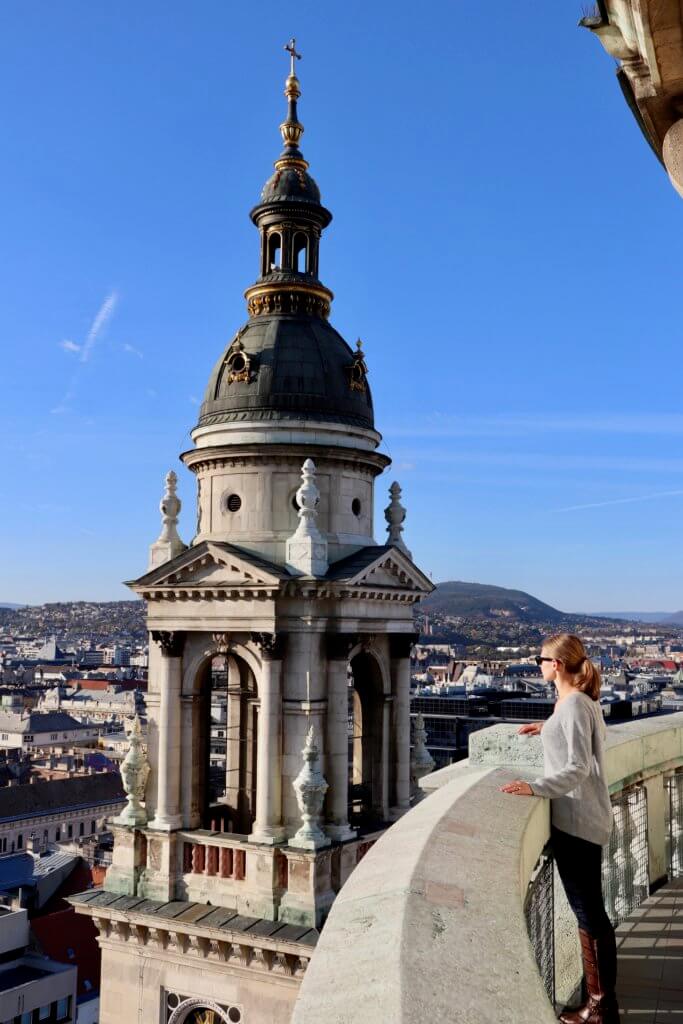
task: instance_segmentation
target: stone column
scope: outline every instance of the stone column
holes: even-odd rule
[[[645,789],[647,808],[648,843],[648,873],[649,889],[655,887],[666,879],[668,871],[666,852],[666,812],[667,794],[664,784],[664,775],[660,774],[644,780]]]
[[[395,787],[395,804],[390,813],[391,818],[398,817],[410,808],[410,649],[417,640],[416,634],[394,634],[389,637],[391,662],[391,676],[393,697],[392,734],[395,758],[393,766]]]
[[[274,844],[285,839],[285,830],[282,823],[282,662],[284,647],[284,637],[280,634],[252,634],[252,639],[260,648],[262,664],[258,685],[260,707],[258,717],[256,799],[256,816],[249,839],[253,842]]]
[[[332,839],[341,840],[355,837],[356,833],[348,824],[348,656],[357,639],[354,635],[328,634],[326,638],[327,670],[327,718],[326,741],[327,748],[326,777],[329,787],[326,800],[326,816],[325,831]]]
[[[152,631],[152,639],[159,644],[162,653],[159,686],[160,698],[158,732],[157,796],[155,816],[149,827],[157,830],[170,831],[181,828],[180,801],[180,705],[182,674],[182,652],[185,638],[183,633],[159,631]]]
[[[226,732],[226,770],[224,802],[237,809],[239,804],[242,733],[242,683],[239,669],[233,657],[229,655],[226,658],[227,684]]]

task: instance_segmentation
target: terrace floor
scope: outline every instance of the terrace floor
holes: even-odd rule
[[[683,879],[678,879],[659,889],[650,897],[617,928],[618,958],[618,975],[617,990],[624,1024],[662,1024],[683,1023]]]

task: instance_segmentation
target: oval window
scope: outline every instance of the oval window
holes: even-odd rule
[[[361,503],[358,498],[354,498],[352,502],[352,512],[356,517],[360,517],[362,509]]]

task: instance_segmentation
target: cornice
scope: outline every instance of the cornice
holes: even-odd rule
[[[302,459],[313,458],[317,466],[326,461],[335,463],[342,468],[350,468],[369,467],[374,477],[378,475],[391,463],[391,459],[385,454],[375,451],[330,445],[287,443],[262,443],[227,445],[192,449],[182,453],[180,457],[184,464],[195,472],[218,466],[236,467],[245,466],[255,461],[262,463],[266,459],[281,464],[295,463],[299,472]]]

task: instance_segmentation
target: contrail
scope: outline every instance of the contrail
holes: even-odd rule
[[[683,490],[672,490],[674,491],[661,492],[640,496],[609,500],[601,502],[589,503],[570,506],[557,509],[554,511],[564,512],[594,508],[600,508],[620,504],[633,503],[667,497],[683,495]]]
[[[87,362],[97,340],[113,313],[118,300],[118,295],[116,291],[112,291],[103,302],[93,321],[83,346],[80,358],[80,362]]]

